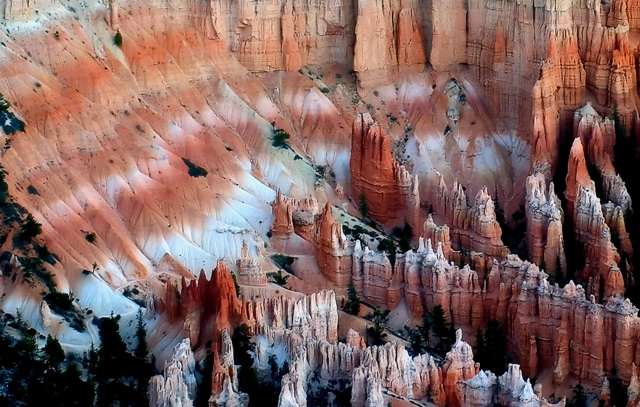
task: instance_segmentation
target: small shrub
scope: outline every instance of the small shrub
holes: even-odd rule
[[[35,219],[32,214],[28,214],[26,220],[21,225],[21,232],[20,236],[25,242],[29,242],[33,238],[42,233],[41,225]]]
[[[281,268],[286,269],[294,263],[294,261],[298,258],[282,254],[275,254],[271,256],[272,260]]]
[[[114,37],[114,44],[119,47],[123,46],[122,45],[123,39],[121,33],[118,31],[117,31]]]
[[[229,151],[233,151],[233,149],[231,147],[227,146],[225,146],[226,150]]]
[[[88,232],[85,236],[85,239],[90,243],[95,243],[97,238],[96,234],[93,232],[89,233]]]
[[[338,79],[342,78],[342,75],[340,73],[336,73],[336,78]]]
[[[379,92],[376,90],[373,91],[374,96],[378,97],[379,96]]]
[[[271,122],[272,130],[272,146],[279,148],[289,148],[288,141],[290,138],[290,134],[283,130],[284,129],[279,129],[275,127],[275,122]]]
[[[39,195],[38,191],[37,190],[34,186],[30,185],[27,188],[27,192],[32,195]]]
[[[53,34],[54,38],[57,40],[61,39],[60,38],[60,34],[59,31],[55,31]]]
[[[321,90],[322,93],[326,94],[330,93],[330,89],[326,87],[323,87]]]
[[[9,150],[11,148],[12,140],[11,138],[6,138],[5,141],[4,148],[5,150]]]
[[[189,175],[195,178],[200,177],[206,177],[208,173],[204,168],[200,167],[193,163],[189,160],[185,158],[182,158],[183,162],[187,165]]]
[[[11,105],[11,103],[5,99],[3,95],[0,92],[0,111],[5,111],[9,109]]]
[[[294,161],[298,160],[302,160],[302,157],[297,154],[294,156]]]
[[[291,276],[284,275],[282,269],[280,269],[276,272],[271,272],[267,273],[267,276],[272,279],[274,283],[284,287],[286,285],[287,281],[290,277]]]

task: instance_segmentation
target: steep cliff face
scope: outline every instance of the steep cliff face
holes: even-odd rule
[[[417,178],[413,178],[404,166],[399,164],[392,156],[391,147],[391,139],[380,126],[375,124],[370,114],[366,113],[360,115],[353,124],[350,165],[351,173],[351,193],[355,201],[359,202],[364,199],[369,209],[369,215],[374,219],[383,223],[395,220],[399,210],[405,215],[413,228],[418,228],[420,199],[417,186]]]
[[[439,174],[438,195],[434,207],[438,213],[445,217],[451,230],[452,239],[452,247],[458,250],[462,249],[476,251],[500,259],[506,257],[508,250],[501,241],[502,231],[496,219],[494,203],[486,188],[480,190],[470,204],[464,187],[456,181],[451,189],[447,187],[443,176]]]
[[[162,375],[157,375],[151,378],[149,385],[150,399],[150,407],[192,407],[195,399],[197,390],[196,373],[196,364],[189,339],[185,339],[175,346],[171,359],[165,364]]]
[[[589,284],[589,292],[599,298],[601,284],[606,288],[604,296],[624,294],[624,281],[617,266],[620,261],[620,257],[615,247],[611,242],[611,233],[605,219],[599,199],[596,194],[595,185],[591,179],[587,170],[583,146],[580,138],[575,138],[569,158],[569,166],[567,175],[565,196],[567,200],[567,209],[572,222],[576,240],[584,246],[585,265],[582,275],[584,281],[592,279]]]
[[[351,249],[349,246],[348,241],[342,230],[342,225],[334,219],[331,210],[331,206],[327,203],[322,212],[317,218],[314,234],[315,250],[315,255],[321,272],[333,283],[339,287],[346,287],[349,283],[351,276]]]
[[[567,267],[565,253],[565,245],[562,228],[563,214],[561,203],[554,190],[553,182],[547,183],[544,174],[538,172],[527,178],[525,208],[527,222],[526,239],[527,247],[530,260],[537,265],[546,264],[546,270],[551,274],[559,272],[566,276]]]

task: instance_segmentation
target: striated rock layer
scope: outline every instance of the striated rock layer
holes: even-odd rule
[[[623,277],[617,265],[620,261],[620,257],[615,247],[611,242],[611,233],[604,216],[600,200],[596,194],[595,183],[591,180],[586,165],[583,146],[580,138],[576,138],[571,149],[567,175],[565,196],[567,200],[567,210],[573,225],[575,240],[581,244],[582,251],[576,255],[585,257],[585,265],[581,276],[584,281],[591,279],[589,283],[589,292],[600,298],[601,288],[604,288],[604,297],[622,294],[624,293],[624,282]]]
[[[150,407],[192,407],[196,396],[197,387],[196,378],[196,364],[189,339],[185,339],[175,346],[171,359],[165,363],[162,375],[157,375],[152,377],[149,384],[149,393]]]
[[[543,174],[539,172],[527,177],[525,208],[527,223],[526,237],[527,251],[532,262],[540,266],[544,260],[545,268],[552,275],[559,272],[565,277],[567,269],[562,225],[564,216],[559,198],[555,195],[553,182],[547,183]]]
[[[498,259],[504,259],[508,253],[508,249],[504,245],[501,239],[502,231],[496,219],[494,203],[486,188],[480,189],[470,204],[463,186],[456,181],[450,190],[447,186],[443,177],[440,173],[437,194],[437,199],[433,206],[437,213],[445,218],[450,229],[451,237],[451,246],[457,250],[476,251]]]
[[[391,139],[384,131],[381,126],[375,124],[369,113],[359,114],[353,125],[350,163],[351,177],[351,195],[358,204],[364,198],[368,208],[369,216],[378,221],[384,223],[394,220],[400,210],[407,221],[416,231],[418,227],[420,199],[417,186],[417,177],[412,177],[405,167],[397,162],[391,154]]]

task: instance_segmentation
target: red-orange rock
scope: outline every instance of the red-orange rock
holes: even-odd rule
[[[347,239],[342,230],[342,225],[334,219],[331,210],[331,206],[327,203],[322,212],[316,219],[316,224],[314,233],[315,251],[317,261],[321,271],[330,281],[338,287],[346,288],[349,283],[351,278],[352,261],[351,254]]]
[[[465,189],[455,181],[452,189],[448,189],[443,177],[439,173],[438,197],[434,207],[437,213],[446,218],[451,231],[451,246],[457,250],[466,250],[480,252],[499,259],[505,258],[508,252],[501,239],[501,229],[496,219],[494,204],[485,187],[476,194],[470,206],[468,202]]]
[[[417,180],[411,177],[405,167],[397,163],[391,153],[391,140],[380,126],[376,125],[369,114],[365,113],[358,116],[353,126],[350,163],[351,177],[351,194],[357,202],[363,194],[366,200],[370,216],[375,220],[385,223],[394,219],[398,211],[405,210],[410,206],[410,220],[416,221],[416,200],[419,206],[419,197],[414,196],[417,192],[416,184]]]
[[[525,211],[527,220],[526,240],[529,257],[533,263],[540,265],[543,260],[546,265],[546,270],[552,275],[558,271],[566,275],[566,261],[562,228],[563,216],[561,204],[554,190],[553,181],[548,184],[543,174],[535,173],[527,178],[526,191]]]

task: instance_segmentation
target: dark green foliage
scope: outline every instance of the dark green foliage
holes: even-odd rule
[[[35,219],[32,214],[28,214],[27,217],[21,225],[21,231],[20,235],[23,241],[28,242],[33,238],[42,233],[41,225]]]
[[[393,268],[395,266],[397,250],[396,242],[392,239],[386,238],[380,242],[377,249],[380,251],[385,251]]]
[[[478,328],[477,337],[476,354],[475,356],[476,360],[480,365],[482,369],[491,371],[497,375],[501,375],[506,369],[508,360],[507,355],[507,344],[504,333],[500,325],[497,321],[493,320],[488,323],[487,328],[484,332]]]
[[[275,255],[271,255],[271,259],[281,268],[286,270],[290,270],[290,266],[294,263],[294,261],[298,259],[295,257],[282,254],[273,254]]]
[[[453,325],[446,322],[443,306],[437,304],[434,308],[432,316],[434,337],[437,341],[435,351],[441,355],[445,354],[449,351],[455,340],[455,331]]]
[[[373,345],[382,345],[387,335],[384,331],[389,318],[389,310],[382,311],[376,308],[375,308],[373,313],[368,315],[367,319],[371,319],[374,325],[367,328],[367,334],[370,339],[370,343]]]
[[[73,301],[73,296],[65,293],[58,292],[53,289],[50,293],[44,296],[44,300],[50,307],[51,311],[63,317],[70,325],[74,329],[80,332],[84,332],[86,329],[84,319],[84,315],[80,309],[74,306]]]
[[[276,284],[284,287],[286,285],[287,281],[290,277],[290,276],[282,274],[284,270],[280,269],[276,272],[271,272],[267,273],[267,277],[271,278],[272,281]]]
[[[359,196],[358,208],[361,215],[364,220],[367,217],[369,212],[368,207],[366,195],[362,192]]]
[[[97,238],[96,234],[93,232],[89,233],[88,232],[85,236],[85,238],[88,242],[93,244],[94,243],[96,242]]]
[[[283,130],[275,127],[275,122],[271,122],[272,130],[272,135],[271,137],[273,146],[279,148],[290,148],[288,143],[290,138],[290,134]]]
[[[404,253],[411,250],[411,239],[413,236],[413,231],[411,226],[405,221],[403,228],[399,232],[396,237],[400,239],[399,244],[399,248],[402,253]]]
[[[65,360],[65,353],[56,339],[49,336],[44,347],[39,352],[36,340],[36,331],[32,329],[27,329],[18,317],[18,321],[13,325],[20,331],[21,337],[17,342],[5,332],[5,322],[9,318],[8,314],[0,313],[0,405],[5,406],[25,407],[30,406],[47,406],[60,407],[73,406],[84,407],[93,405],[93,392],[91,384],[82,380],[80,373],[75,365],[71,362],[64,370]]]
[[[611,403],[612,406],[626,406],[628,397],[626,388],[623,383],[621,378],[617,377],[617,372],[615,366],[611,369],[611,374],[609,378]]]
[[[43,350],[44,354],[44,360],[49,369],[59,370],[60,364],[65,361],[65,353],[60,344],[58,340],[50,335],[48,335],[45,346]]]
[[[205,177],[209,174],[208,173],[204,168],[198,166],[189,160],[185,158],[182,158],[183,161],[188,168],[188,173],[190,176],[195,178],[200,177]]]
[[[324,88],[321,88],[321,92],[325,94],[326,94],[330,93],[330,89],[326,87],[322,87]]]
[[[49,250],[46,244],[42,246],[34,242],[33,246],[36,253],[39,259],[52,265],[55,265],[57,261],[55,255],[49,251]]]
[[[237,281],[237,277],[235,273],[232,273],[232,277],[234,284],[236,295],[237,298],[240,298],[241,294],[241,288],[238,283]]]
[[[584,389],[580,382],[579,382],[573,390],[573,397],[569,400],[567,400],[566,407],[587,407],[587,401]]]
[[[355,288],[352,282],[348,286],[348,300],[344,307],[344,311],[352,315],[357,315],[359,314],[361,302],[358,296]]]
[[[37,195],[39,194],[36,188],[31,185],[30,184],[27,188],[27,192],[32,195]],[[8,138],[7,140],[9,140]],[[6,146],[5,147],[6,149]]]
[[[120,316],[112,316],[99,319],[97,323],[101,340],[101,346],[97,353],[97,361],[94,370],[89,372],[97,382],[97,407],[118,405],[137,407],[148,406],[147,391],[148,382],[155,370],[147,359],[128,352],[125,343],[120,334],[118,323]],[[137,327],[138,341],[146,340],[146,331],[143,336],[140,331],[145,329],[143,323]],[[145,353],[146,344],[141,347],[140,342],[135,352]]]
[[[118,30],[114,36],[114,43],[116,46],[121,47],[122,45],[123,39],[121,34]]]
[[[206,354],[202,368],[198,369],[203,377],[201,382],[197,389],[197,394],[194,403],[194,407],[209,407],[208,401],[211,396],[212,384],[212,376],[214,364],[214,354],[211,349],[212,341],[209,341],[206,345]],[[234,355],[236,345],[234,341]],[[200,364],[196,364],[196,368],[198,368]],[[238,360],[236,357],[235,361],[237,364]]]
[[[3,94],[0,93],[0,111],[5,111],[9,109],[11,105],[11,103],[5,99]]]

